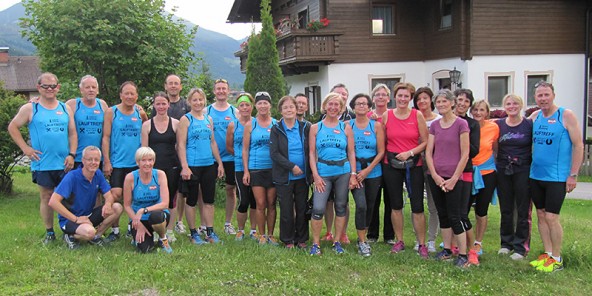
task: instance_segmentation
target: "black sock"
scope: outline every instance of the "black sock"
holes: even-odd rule
[[[190,229],[190,233],[193,237],[194,234],[197,234],[197,230],[194,228],[192,229]]]
[[[445,247],[444,251],[448,254],[446,255],[451,255],[452,253],[451,249],[446,249]]]
[[[53,227],[46,229],[47,234],[54,234],[55,233]]]
[[[464,254],[459,254],[459,257],[466,259],[467,259],[467,255],[466,254],[462,255]]]
[[[207,236],[211,236],[211,235],[214,231],[213,227],[206,227],[206,230]]]

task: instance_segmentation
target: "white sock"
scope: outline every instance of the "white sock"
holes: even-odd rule
[[[480,245],[481,247],[482,243],[481,241],[476,241],[475,240],[474,245]]]
[[[255,234],[256,232],[256,230],[255,229],[251,229],[250,232],[250,234]]]
[[[558,262],[562,262],[562,260],[561,256],[551,256],[554,260]]]
[[[225,222],[225,226],[231,225],[231,222]]]
[[[119,234],[119,227],[112,227],[112,232],[115,234]]]

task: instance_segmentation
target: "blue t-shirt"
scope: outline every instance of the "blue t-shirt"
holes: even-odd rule
[[[219,151],[221,159],[224,162],[234,161],[234,157],[226,150],[226,135],[229,123],[238,118],[234,115],[237,111],[235,107],[231,106],[223,111],[219,111],[215,109],[212,105],[207,107],[207,115],[211,117],[214,125],[214,135]]]
[[[152,169],[152,177],[149,183],[145,184],[141,182],[140,178],[139,169],[132,172],[134,180],[134,187],[132,193],[132,201],[131,206],[135,214],[141,208],[145,208],[159,203],[161,202],[160,191],[160,186],[158,182],[158,169]],[[150,214],[143,214],[141,220],[148,220]],[[163,211],[168,213],[168,208]]]
[[[101,100],[97,98],[94,107],[88,107],[83,103],[81,98],[76,98],[76,109],[74,112],[74,117],[78,139],[78,148],[77,146],[75,161],[77,162],[81,162],[83,149],[92,145],[101,148],[102,138],[102,133],[104,118],[104,111],[101,105]]]
[[[563,114],[566,110],[561,107],[549,117],[545,118],[542,112],[539,113],[533,123],[533,137],[532,160],[530,171],[530,177],[535,180],[558,182],[566,182],[570,172],[572,156],[572,143],[567,130],[563,125],[564,121]]]
[[[244,133],[244,125],[242,125],[238,119],[234,121],[234,127],[235,127],[234,131],[233,142],[234,152],[235,172],[240,172],[244,171],[242,159],[242,149],[243,145],[242,145]]]
[[[72,213],[77,216],[89,216],[95,207],[96,199],[99,192],[104,194],[110,190],[111,188],[101,171],[97,170],[91,182],[83,175],[82,168],[78,168],[67,173],[55,190],[55,192],[64,198],[63,204]],[[69,220],[58,213],[59,225],[63,228]]]
[[[32,103],[32,117],[31,121],[28,125],[32,148],[42,152],[39,154],[40,160],[31,162],[31,171],[39,171],[60,170],[64,170],[64,161],[69,152],[68,128],[69,118],[65,104],[58,101],[58,106],[51,110],[45,108],[39,103]]]
[[[139,110],[134,106],[132,114],[128,115],[123,114],[116,106],[111,107],[113,114],[110,144],[110,160],[113,168],[131,168],[136,167],[135,155],[136,151],[141,145],[141,135],[142,119]]]
[[[256,118],[252,118],[252,129],[250,137],[249,158],[248,166],[249,170],[271,169],[272,165],[272,162],[270,154],[269,143],[271,128],[275,123],[276,125],[276,120],[272,118],[270,126],[264,127],[259,125]]]
[[[301,170],[305,170],[305,162],[304,151],[305,147],[303,147],[304,144],[299,130],[300,124],[298,120],[296,120],[294,125],[292,128],[288,128],[283,120],[281,122],[286,133],[287,138],[288,142],[288,151],[289,161],[293,163],[298,166]],[[290,170],[289,175],[289,180],[297,180],[305,178],[305,174],[303,174],[296,176]]]
[[[198,119],[188,112],[185,116],[189,121],[189,124],[187,132],[186,151],[187,164],[191,167],[200,167],[212,165],[215,161],[211,147],[212,126],[206,115],[203,119]]]
[[[321,177],[329,177],[343,174],[351,172],[350,164],[347,158],[347,137],[345,133],[345,123],[340,121],[335,127],[327,127],[321,122],[318,123],[318,130],[315,143],[319,161],[317,161],[317,171]],[[343,166],[325,164],[319,160],[332,161],[344,161]]]
[[[354,119],[350,120],[350,124],[352,128],[354,139],[356,160],[356,171],[362,170],[362,166],[360,161],[357,159],[362,158],[367,159],[367,165],[369,165],[374,159],[377,153],[377,141],[375,127],[375,121],[371,119],[364,129],[359,129],[356,125]],[[375,166],[373,170],[368,174],[367,178],[374,178],[382,176],[382,170],[380,164]]]

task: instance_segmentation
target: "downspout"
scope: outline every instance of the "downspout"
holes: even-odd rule
[[[588,119],[589,89],[590,77],[589,78],[590,65],[590,13],[592,10],[589,6],[586,11],[585,47],[585,71],[584,76],[585,80],[584,89],[584,111],[583,130],[582,128],[583,135],[583,139],[586,140],[587,129],[588,125]]]

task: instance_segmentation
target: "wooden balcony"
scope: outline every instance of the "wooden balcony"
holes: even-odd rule
[[[285,76],[301,74],[318,71],[320,65],[327,65],[334,62],[339,52],[339,46],[338,37],[342,33],[326,30],[320,30],[316,32],[312,32],[302,29],[293,29],[277,37],[277,46],[279,57],[279,64]],[[241,62],[241,72],[246,73],[246,62],[248,54],[248,50],[242,48],[239,52],[235,52],[235,56],[240,58]]]

